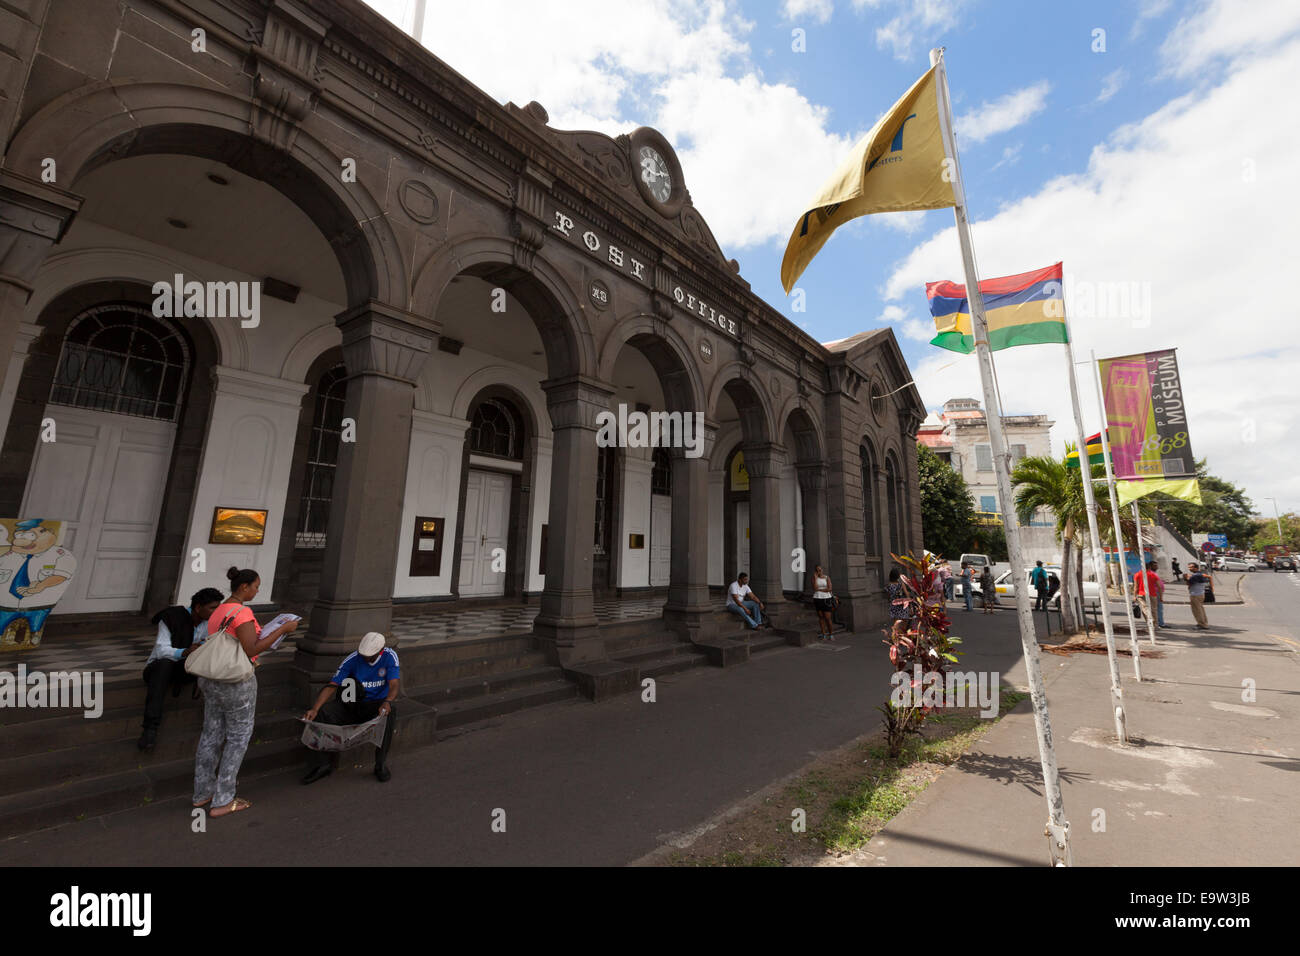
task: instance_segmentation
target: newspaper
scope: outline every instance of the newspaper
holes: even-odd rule
[[[274,618],[262,627],[262,632],[271,633],[283,625],[292,621],[300,621],[301,617],[291,613],[282,613]],[[284,640],[288,636],[289,632],[283,632],[264,653],[277,649]]]
[[[363,744],[371,744],[377,748],[381,746],[386,727],[387,715],[381,715],[365,723],[357,725],[334,725],[306,720],[301,742],[310,749],[321,751],[344,751]]]

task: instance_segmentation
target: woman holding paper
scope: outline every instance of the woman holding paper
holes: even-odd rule
[[[205,701],[203,730],[197,747],[193,804],[196,808],[213,804],[209,815],[216,817],[250,808],[249,801],[235,798],[237,775],[253,731],[257,692],[256,671],[246,679],[232,684],[200,677],[198,683]],[[262,630],[248,605],[259,592],[260,578],[254,570],[231,567],[227,572],[232,594],[209,618],[207,632],[210,637],[223,628],[237,639],[243,650],[251,659],[275,645],[283,637],[297,629],[298,619],[288,620],[273,629]]]

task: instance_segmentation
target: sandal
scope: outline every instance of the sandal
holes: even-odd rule
[[[237,798],[224,808],[220,808],[209,811],[209,816],[214,817],[219,817],[251,808],[251,802],[241,798]]]

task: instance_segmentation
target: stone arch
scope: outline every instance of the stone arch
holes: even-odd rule
[[[765,392],[752,381],[750,367],[736,360],[719,369],[708,398],[708,410],[706,416],[710,421],[719,421],[719,403],[724,392],[730,397],[740,416],[745,443],[775,442],[779,440],[768,398]]]
[[[795,464],[814,464],[825,465],[825,442],[820,424],[816,419],[799,401],[799,396],[793,396],[782,411],[779,419],[781,424],[777,434],[784,437],[785,427],[789,427],[795,438],[795,447],[791,450]]]
[[[74,186],[78,179],[101,165],[131,156],[165,153],[192,155],[220,162],[276,188],[310,218],[333,248],[346,285],[349,308],[373,299],[396,303],[406,301],[407,281],[399,245],[381,207],[361,182],[342,183],[340,158],[301,126],[286,152],[249,136],[249,117],[256,106],[249,98],[210,88],[171,83],[149,82],[125,83],[104,81],[81,86],[53,100],[28,120],[14,138],[5,166],[36,178],[45,157],[57,157],[59,182]]]
[[[593,375],[597,365],[595,343],[581,302],[563,270],[540,253],[531,256],[525,265],[519,264],[518,242],[509,236],[475,235],[448,243],[422,267],[415,279],[410,310],[421,315],[435,316],[440,301],[451,280],[461,274],[471,275],[504,289],[524,306],[537,328],[545,349],[549,378],[560,378],[574,374]]]
[[[330,324],[316,327],[301,337],[291,348],[286,356],[281,368],[280,377],[285,380],[310,384],[314,381],[311,373],[323,355],[332,350],[339,350],[339,360],[342,361],[341,344],[341,334],[337,326]]]
[[[168,257],[147,252],[113,247],[91,247],[62,252],[55,252],[47,257],[37,275],[34,292],[27,309],[29,315],[42,316],[49,305],[74,288],[95,283],[110,282],[134,283],[150,288],[160,275],[170,275],[183,267],[178,262]],[[203,316],[201,320],[216,345],[214,363],[247,370],[249,356],[247,336],[241,335],[237,323],[218,321]],[[186,273],[198,281],[206,281],[211,278],[195,271],[187,266]],[[157,270],[148,267],[148,263],[156,263]],[[190,320],[184,324],[190,329],[194,323]],[[93,269],[91,273],[86,272],[87,265]]]
[[[131,278],[88,280],[43,297],[34,321],[43,331],[31,347],[18,382],[13,410],[0,455],[0,506],[6,514],[18,514],[36,454],[41,420],[71,322],[89,308],[117,301],[149,309],[153,300],[150,279]],[[210,323],[183,323],[172,320],[171,324],[187,342],[191,363],[177,419],[169,469],[164,487],[142,607],[162,607],[171,602],[183,562],[190,512],[196,490],[213,396],[212,383],[204,371],[218,363],[220,350],[214,328]]]
[[[452,417],[468,420],[486,390],[494,387],[510,391],[514,396],[516,405],[528,421],[526,423],[533,436],[540,436],[543,428],[549,430],[550,422],[545,395],[539,387],[525,388],[519,380],[518,370],[504,366],[487,366],[477,370],[466,377],[457,389],[448,413]]]
[[[612,383],[615,364],[624,347],[630,345],[638,349],[654,368],[664,392],[667,410],[687,412],[703,410],[704,387],[696,363],[691,358],[691,349],[678,331],[662,320],[645,313],[633,313],[618,322],[605,344],[599,360],[598,379]]]

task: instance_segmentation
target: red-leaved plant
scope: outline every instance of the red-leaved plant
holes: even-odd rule
[[[891,554],[891,558],[902,567],[910,617],[905,626],[886,631],[885,644],[889,646],[889,656],[897,671],[907,672],[911,691],[904,706],[896,705],[891,695],[879,709],[884,715],[888,754],[892,759],[900,755],[908,734],[920,734],[922,724],[933,708],[922,704],[923,685],[914,674],[918,664],[923,675],[937,674],[942,682],[948,664],[956,663],[959,653],[954,649],[962,640],[948,634],[952,622],[947,615],[939,570],[946,562],[928,552],[918,559],[912,553],[902,556]]]

